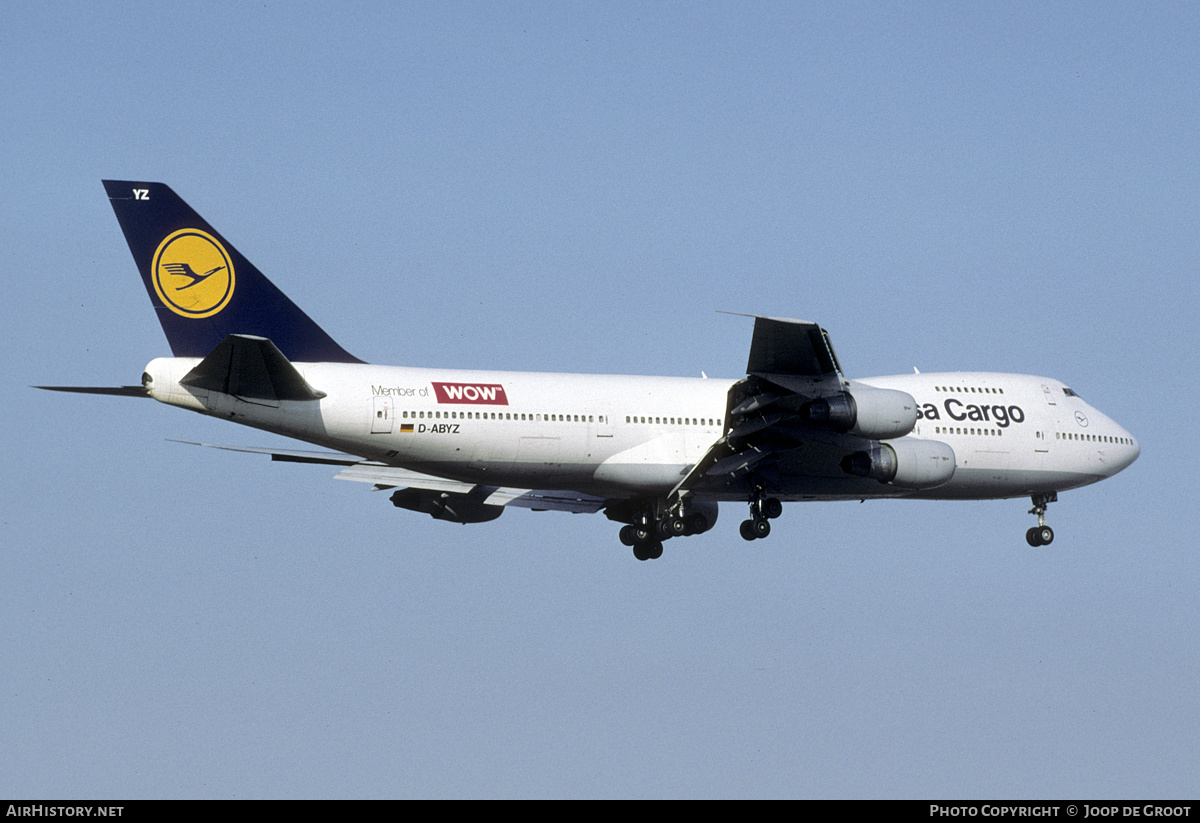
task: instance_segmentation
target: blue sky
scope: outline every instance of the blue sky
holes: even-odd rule
[[[1196,405],[1200,12],[1193,4],[583,3],[29,4],[9,11],[0,39],[0,120],[6,403],[0,563],[0,797],[675,796],[928,797],[1195,797],[1200,667],[1194,427]],[[327,470],[181,446],[169,438],[265,447],[284,441],[148,402],[34,392],[30,384],[127,384],[167,349],[99,179],[166,181],[351,352],[371,362],[468,368],[739,376],[752,325],[721,310],[812,319],[827,327],[851,376],[958,369],[1039,373],[1061,379],[1140,438],[1143,456],[1128,471],[1052,504],[1053,547],[1027,547],[1028,501],[790,505],[767,541],[742,542],[739,507],[725,507],[715,530],[638,564],[605,518],[514,510],[489,525],[453,526],[404,510]]]

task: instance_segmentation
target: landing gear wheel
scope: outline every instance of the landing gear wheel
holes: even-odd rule
[[[757,483],[749,499],[750,518],[741,524],[740,531],[742,537],[748,541],[767,537],[771,530],[769,520],[779,517],[783,510],[783,503],[777,498],[766,496],[765,487]]]
[[[656,528],[659,537],[664,539],[684,535],[686,528],[685,521],[681,517],[669,516],[659,521]]]
[[[1057,501],[1057,491],[1031,495],[1033,506],[1028,512],[1038,517],[1038,525],[1028,530],[1026,534],[1026,539],[1030,546],[1039,546],[1048,545],[1053,541],[1054,535],[1053,530],[1045,523],[1046,508],[1049,503]]]
[[[1054,537],[1053,530],[1047,525],[1031,527],[1026,534],[1026,539],[1029,545],[1035,547],[1047,545],[1053,542]]]
[[[762,508],[762,514],[769,519],[775,519],[782,515],[783,509],[783,505],[781,501],[776,498],[768,498],[763,501]]]
[[[636,559],[643,561],[661,558],[663,551],[662,542],[657,540],[651,540],[646,542],[638,543],[633,546],[633,553]]]
[[[740,526],[740,533],[743,538],[748,541],[765,538],[770,534],[771,528],[769,521],[764,518],[756,518],[743,521]]]
[[[750,500],[750,511],[752,519],[774,519],[780,517],[783,511],[783,504],[779,499],[771,497],[765,497],[759,492]]]
[[[626,525],[621,528],[619,532],[619,539],[622,544],[631,547],[636,545],[636,540],[634,535],[635,527],[631,525]]]

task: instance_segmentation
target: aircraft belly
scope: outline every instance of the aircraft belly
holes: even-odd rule
[[[597,455],[597,464],[593,466],[592,480],[600,488],[655,494],[668,492],[677,485],[692,466],[702,457],[707,445],[678,432],[672,432],[659,435],[619,450],[609,456]]]
[[[1011,469],[1000,470],[985,468],[959,467],[952,480],[945,486],[911,495],[916,498],[929,499],[1003,499],[1028,496],[1037,493],[1068,490],[1090,484],[1102,479],[1103,475],[1066,471]]]

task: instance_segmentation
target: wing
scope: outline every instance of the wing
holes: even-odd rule
[[[504,506],[509,505],[537,510],[566,511],[576,513],[594,513],[606,505],[607,499],[568,490],[544,490],[489,486],[448,479],[370,461],[361,461],[342,470],[335,479],[372,483],[377,490],[396,488],[426,490],[451,495],[466,495],[478,500],[481,506]]]
[[[827,332],[815,323],[795,319],[756,317],[754,331],[746,373],[800,394],[815,397],[840,389],[841,369]]]
[[[432,494],[428,499],[440,497],[471,500],[474,506],[493,508],[513,506],[540,511],[565,511],[575,513],[596,513],[608,503],[607,499],[569,490],[546,490],[488,486],[449,479],[384,464],[341,452],[272,449],[215,445],[188,441],[171,441],[237,452],[269,455],[273,461],[307,463],[344,466],[334,479],[371,483],[375,490],[400,489]]]
[[[827,332],[815,323],[801,320],[756,316],[746,376],[729,389],[724,434],[682,479],[670,495],[674,501],[695,493],[741,494],[764,490],[777,494],[800,493],[805,487],[828,489],[848,482],[841,464],[847,455],[870,446],[867,440],[845,433],[853,424],[840,429],[838,416],[848,387]],[[820,419],[832,409],[834,420]]]

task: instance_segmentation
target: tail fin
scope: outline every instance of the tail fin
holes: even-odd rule
[[[175,357],[206,357],[231,333],[269,338],[288,360],[299,362],[363,362],[350,355],[167,186],[160,183],[107,180],[103,183]]]

